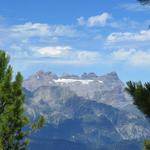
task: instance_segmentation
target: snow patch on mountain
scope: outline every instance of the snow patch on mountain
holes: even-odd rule
[[[79,82],[83,84],[90,84],[88,83],[96,81],[94,80],[87,80],[86,78],[86,80],[72,79],[62,79],[59,78],[59,79],[53,81],[57,83],[62,83],[69,84],[67,83]],[[104,82],[100,80],[96,80],[100,83],[102,83]]]

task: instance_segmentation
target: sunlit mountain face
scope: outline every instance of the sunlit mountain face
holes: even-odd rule
[[[115,72],[110,73],[102,76],[99,76],[94,73],[85,73],[80,76],[65,74],[62,76],[58,76],[50,72],[44,72],[40,71],[26,79],[23,84],[26,95],[26,106],[27,114],[30,116],[31,120],[35,120],[40,115],[44,115],[47,120],[45,127],[32,136],[32,141],[30,145],[30,149],[39,149],[44,146],[44,149],[60,149],[60,145],[64,150],[68,147],[72,147],[72,149],[90,150],[97,149],[117,149],[127,149],[138,150],[142,150],[142,142],[144,138],[149,137],[150,133],[150,125],[144,116],[137,109],[132,103],[131,97],[125,92],[123,83]]]

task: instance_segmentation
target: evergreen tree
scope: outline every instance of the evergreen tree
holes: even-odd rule
[[[144,113],[147,118],[150,119],[150,83],[147,83],[143,84],[140,82],[132,82],[131,81],[127,82],[127,84],[126,91],[133,97],[134,103],[140,111]],[[144,150],[150,150],[150,140],[145,140],[144,145]]]
[[[138,0],[141,4],[146,5],[150,4],[150,0]]]
[[[150,118],[150,83],[148,83],[142,84],[141,82],[137,82],[137,83],[129,81],[128,83],[127,81],[127,84],[126,91],[133,97],[134,103],[138,108],[139,110],[145,114],[147,118]]]
[[[44,117],[40,117],[40,118],[37,122],[32,124],[30,123],[28,118],[25,114],[24,106],[25,100],[25,96],[22,87],[23,78],[21,74],[17,73],[15,80],[12,80],[12,76],[13,72],[12,68],[9,64],[9,58],[7,54],[3,51],[0,51],[0,150],[26,150],[29,142],[28,137],[32,132],[37,130],[37,129],[42,127],[45,121]]]
[[[150,140],[145,140],[144,143],[144,150],[150,150]]]

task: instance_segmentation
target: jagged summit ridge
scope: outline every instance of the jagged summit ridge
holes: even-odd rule
[[[38,71],[38,72],[31,76],[26,80],[24,81],[23,86],[29,90],[34,90],[40,86],[49,86],[50,84],[65,83],[69,83],[76,82],[84,84],[88,84],[94,81],[97,81],[99,83],[103,83],[105,80],[107,83],[107,80],[119,80],[117,73],[113,72],[110,73],[102,76],[99,76],[92,72],[90,73],[84,73],[81,75],[66,74],[66,73],[60,76],[57,75],[51,72]]]
[[[130,104],[129,97],[124,91],[124,85],[119,78],[116,72],[112,72],[105,75],[99,76],[94,73],[83,73],[81,76],[77,75],[63,74],[62,76],[58,76],[55,74],[51,72],[46,72],[40,71],[31,76],[26,80],[25,80],[23,84],[24,88],[25,88],[30,91],[33,91],[43,86],[51,87],[53,86],[66,87],[71,91],[72,91],[79,96],[89,99],[96,100],[94,101],[105,103],[113,106],[118,108],[123,107]]]
[[[103,77],[108,77],[106,76],[111,77],[109,76],[116,78],[118,78],[119,80],[117,73],[115,72],[111,72],[105,75],[101,75],[101,76],[98,75],[93,72],[88,73],[84,73],[80,75],[79,75],[64,73],[63,74],[59,76],[51,72],[45,72],[41,70],[35,73],[35,74],[30,76],[27,80],[31,78],[38,77],[38,78],[43,77],[50,77],[54,79],[60,78],[64,78],[79,79],[95,79]]]

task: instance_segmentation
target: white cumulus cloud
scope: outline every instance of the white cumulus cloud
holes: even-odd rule
[[[119,49],[119,50],[112,52],[112,57],[113,59],[121,61],[122,60],[126,60],[135,52],[137,51],[134,49],[125,50],[123,49]]]
[[[80,26],[81,25],[87,25],[88,27],[101,26],[102,26],[102,27],[106,25],[109,20],[111,19],[111,15],[109,13],[105,12],[104,13],[94,16],[89,17],[87,20],[83,17],[83,16],[77,19],[77,20]]]
[[[107,37],[107,41],[111,43],[121,42],[130,41],[130,42],[133,41],[143,42],[144,41],[149,41],[150,43],[150,30],[143,30],[135,33],[129,32],[120,32],[112,33]]]
[[[61,57],[67,54],[68,54],[68,53],[71,49],[71,47],[69,46],[63,46],[65,47],[61,46],[52,47],[48,46],[50,47],[35,48],[34,47],[35,51],[36,52],[42,56],[47,57]]]
[[[112,51],[111,57],[112,61],[116,61],[118,62],[122,61],[129,65],[131,68],[131,66],[134,67],[139,67],[150,66],[150,51],[146,51],[133,49],[119,49],[121,50],[117,50],[113,52]]]
[[[150,66],[150,51],[138,51],[132,55],[131,56],[129,60],[129,62],[131,65],[144,67],[145,66]]]
[[[93,16],[89,18],[87,24],[88,22],[88,26],[92,27],[95,26],[105,26],[107,22],[111,17],[111,15],[105,12],[106,13],[99,14],[101,15]]]
[[[49,59],[50,62],[58,64],[62,64],[79,65],[84,65],[95,64],[101,61],[101,56],[99,52],[95,51],[82,50],[78,50],[69,46],[49,46],[47,47],[34,47],[32,48],[34,56],[34,57],[45,58],[45,57]],[[54,59],[51,59],[52,58]]]

